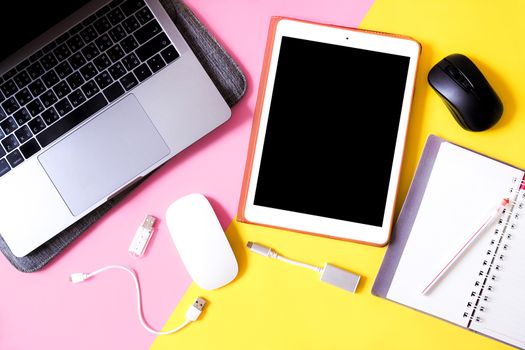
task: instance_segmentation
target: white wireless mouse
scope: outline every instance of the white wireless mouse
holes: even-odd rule
[[[190,276],[199,287],[208,290],[217,289],[231,282],[236,276],[238,272],[238,266],[235,256],[213,209],[206,197],[201,194],[194,193],[185,196],[172,203],[166,211],[166,222],[176,248]]]

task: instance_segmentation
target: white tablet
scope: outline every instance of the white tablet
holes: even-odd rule
[[[242,221],[377,245],[383,245],[388,242],[392,225],[395,201],[420,50],[420,45],[410,38],[393,35],[325,25],[284,18],[273,18],[271,26],[253,127],[238,217]]]

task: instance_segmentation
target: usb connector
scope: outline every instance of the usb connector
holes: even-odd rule
[[[74,283],[75,284],[80,283],[84,281],[88,278],[88,275],[85,273],[72,273],[69,278],[70,282]]]
[[[198,297],[194,303],[193,306],[195,308],[199,311],[202,311],[204,308],[207,302],[204,298],[200,297]]]
[[[264,256],[271,256],[272,251],[274,251],[270,248],[253,242],[248,242],[247,245],[248,249],[251,251]]]
[[[290,264],[310,269],[321,274],[320,280],[324,282],[345,290],[355,293],[357,289],[361,276],[327,263],[323,268],[287,258],[280,255],[275,251],[273,249],[257,243],[249,242],[247,244],[248,249],[253,252],[267,257],[283,261]]]
[[[332,285],[354,293],[358,287],[361,276],[327,263],[324,268],[320,278],[322,282],[328,283]]]
[[[156,218],[151,215],[147,215],[144,221],[141,226],[145,229],[149,231],[151,231],[156,220]]]
[[[207,302],[204,298],[200,297],[198,297],[190,308],[187,310],[186,315],[186,319],[190,321],[196,321],[200,316],[203,310],[207,303]]]
[[[147,215],[142,224],[138,228],[132,241],[128,249],[130,254],[136,257],[142,257],[144,254],[148,244],[149,243],[154,231],[154,225],[156,218],[151,215]]]

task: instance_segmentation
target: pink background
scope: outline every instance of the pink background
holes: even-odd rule
[[[249,135],[270,17],[276,15],[347,26],[358,26],[374,0],[307,0],[214,0],[187,0],[188,4],[238,63],[248,79],[248,89],[244,98],[233,109],[232,120],[173,159],[123,202],[69,247],[57,258],[40,272],[28,274],[21,273],[0,256],[1,295],[0,302],[0,349],[144,349],[150,346],[155,336],[144,331],[137,320],[135,293],[128,275],[120,271],[107,272],[79,285],[72,284],[67,280],[71,272],[89,272],[107,264],[127,264],[138,272],[142,288],[146,319],[153,328],[162,328],[191,281],[182,267],[163,220],[165,210],[172,201],[188,193],[197,192],[205,194],[211,202],[225,229],[235,215],[243,173]],[[131,257],[126,253],[132,236],[146,214],[151,214],[160,219],[157,231],[148,248],[146,256],[139,260]]]

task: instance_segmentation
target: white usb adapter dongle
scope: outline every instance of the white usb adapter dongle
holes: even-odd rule
[[[136,257],[142,257],[144,254],[147,246],[153,234],[154,230],[153,226],[156,220],[155,216],[147,215],[142,224],[138,228],[132,241],[129,247],[128,252],[132,255]]]

